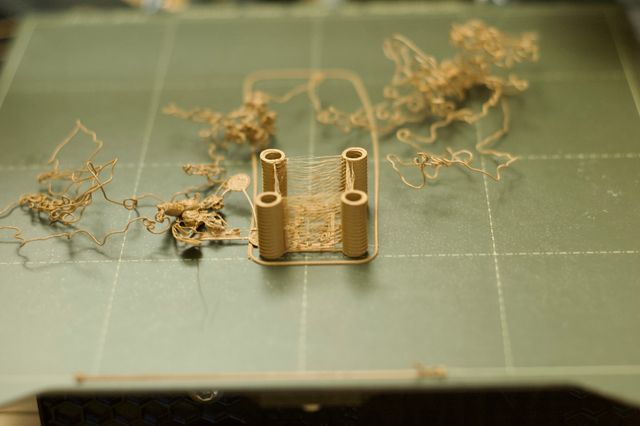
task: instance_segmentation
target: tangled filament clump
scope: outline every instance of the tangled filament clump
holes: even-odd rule
[[[470,170],[482,173],[496,180],[500,180],[500,171],[518,159],[514,155],[491,148],[492,144],[508,132],[510,119],[506,96],[520,93],[528,88],[528,82],[513,74],[503,75],[498,70],[508,70],[521,62],[538,61],[539,53],[536,34],[526,33],[519,36],[510,36],[478,20],[473,20],[461,25],[453,25],[450,32],[450,40],[459,53],[452,58],[438,61],[435,57],[424,52],[413,42],[405,36],[397,34],[384,41],[383,52],[394,64],[394,71],[390,81],[383,89],[384,100],[375,106],[375,113],[382,134],[395,133],[397,140],[412,147],[416,152],[414,160],[400,160],[395,154],[387,157],[405,184],[418,188],[425,186],[426,181],[436,179],[440,167],[458,164]],[[474,124],[488,115],[490,111],[498,106],[502,109],[503,121],[501,128],[485,138],[477,141],[472,150],[453,151],[449,150],[444,154],[436,154],[425,150],[425,146],[436,143],[439,130],[456,122]],[[354,128],[371,129],[363,109],[348,114],[330,106],[317,111],[317,118],[321,123],[334,125],[346,132]],[[472,165],[474,154],[492,156],[498,163],[495,175]],[[489,93],[477,111],[467,105],[471,90],[478,87],[485,88]],[[399,167],[415,167],[422,173],[423,184],[409,184]],[[415,125],[428,125],[426,134],[417,133],[408,126]],[[425,162],[419,158],[426,155],[433,160]]]
[[[198,133],[202,138],[210,143],[209,153],[212,158],[218,147],[226,148],[229,143],[240,145],[249,144],[253,150],[259,150],[268,146],[269,140],[275,133],[276,113],[268,108],[266,98],[259,92],[255,92],[246,100],[242,106],[226,114],[221,113],[207,108],[196,108],[189,110],[182,110],[173,103],[164,108],[164,113],[179,118],[185,119],[193,122],[207,124],[208,128],[202,130]]]
[[[215,194],[207,196],[203,200],[201,192],[181,200],[165,202],[158,204],[155,219],[158,223],[165,222],[170,216],[175,218],[170,226],[173,237],[178,241],[192,245],[199,245],[204,241],[227,239],[240,239],[240,230],[236,228],[230,229],[221,212],[224,206],[223,197]]]
[[[112,159],[104,163],[97,163],[95,158],[102,149],[104,144],[93,131],[77,121],[72,131],[55,149],[48,163],[52,169],[37,175],[37,181],[43,187],[40,191],[23,195],[0,211],[0,217],[6,216],[19,207],[40,216],[44,215],[51,225],[57,224],[62,228],[61,232],[30,238],[24,236],[21,228],[14,226],[0,226],[0,230],[14,232],[9,237],[23,245],[36,241],[42,241],[54,238],[72,238],[81,233],[99,245],[104,245],[111,236],[125,233],[135,222],[140,222],[145,229],[154,234],[163,234],[170,231],[176,241],[198,246],[204,241],[247,239],[240,236],[240,230],[229,227],[223,216],[224,196],[230,191],[243,192],[249,201],[246,190],[250,182],[249,176],[239,174],[224,180],[225,169],[220,166],[221,157],[215,156],[209,164],[185,164],[182,169],[186,174],[205,177],[206,183],[174,193],[169,201],[163,200],[160,196],[153,194],[134,195],[124,200],[113,200],[107,193],[106,189],[113,180],[117,158]],[[100,238],[88,230],[74,227],[80,223],[87,208],[92,205],[95,193],[100,193],[107,202],[130,211],[137,211],[141,207],[140,200],[153,199],[157,201],[155,217],[137,216],[129,219],[122,229],[111,231]],[[61,169],[59,155],[80,133],[87,135],[95,146],[93,151],[77,168]],[[157,229],[159,225],[166,223],[165,229]]]
[[[119,201],[111,199],[107,194],[106,188],[113,180],[117,158],[98,164],[95,159],[102,149],[104,144],[93,131],[85,126],[78,120],[71,132],[55,149],[48,162],[52,169],[37,175],[36,179],[43,187],[39,192],[24,194],[0,212],[0,217],[8,215],[16,208],[20,207],[39,216],[44,214],[51,225],[56,224],[62,226],[63,231],[40,237],[26,238],[21,229],[15,226],[0,226],[0,230],[13,230],[12,238],[24,245],[31,242],[47,240],[53,238],[72,238],[76,235],[83,234],[99,245],[103,245],[112,236],[126,232],[132,223],[139,221],[145,223],[146,218],[138,217],[131,220],[120,230],[112,231],[99,238],[87,230],[75,227],[82,219],[87,208],[93,204],[95,194],[100,193],[107,202],[132,210],[138,203],[131,200]],[[64,169],[60,168],[60,154],[80,133],[88,136],[95,147],[85,160],[76,168]]]

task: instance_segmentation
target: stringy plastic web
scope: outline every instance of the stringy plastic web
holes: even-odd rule
[[[289,252],[302,251],[310,251],[335,250],[341,241],[340,208],[340,197],[343,189],[342,174],[342,161],[341,156],[287,158],[287,195],[284,199],[285,205],[285,238],[287,246]]]
[[[235,144],[248,148],[254,156],[269,144],[275,134],[276,113],[269,108],[270,104],[285,103],[297,95],[306,93],[320,123],[339,127],[345,131],[359,128],[367,131],[394,134],[398,141],[413,148],[413,155],[407,159],[391,153],[386,158],[405,184],[414,188],[422,188],[438,177],[441,168],[456,166],[500,180],[502,171],[518,159],[514,154],[496,149],[495,144],[510,128],[510,118],[507,97],[527,90],[528,82],[507,71],[522,62],[538,60],[539,52],[535,34],[508,35],[475,19],[464,24],[451,26],[450,39],[458,54],[450,58],[439,60],[423,51],[407,37],[396,34],[384,41],[383,52],[394,64],[394,71],[383,92],[384,100],[374,107],[374,114],[369,118],[365,108],[351,112],[343,112],[332,106],[323,106],[317,91],[324,78],[323,72],[319,71],[281,97],[255,90],[245,90],[244,104],[226,114],[203,108],[184,111],[173,105],[166,107],[165,113],[208,126],[199,133],[209,145],[210,163],[184,165],[184,173],[205,178],[207,182],[175,193],[168,199],[152,194],[135,194],[125,200],[113,200],[107,194],[106,189],[113,180],[116,157],[100,164],[95,159],[103,144],[94,133],[78,122],[70,134],[55,150],[49,162],[51,169],[37,177],[41,191],[23,195],[0,211],[0,219],[19,209],[45,218],[61,231],[40,237],[26,238],[20,228],[9,225],[0,227],[2,235],[22,244],[54,238],[71,238],[81,234],[101,246],[112,236],[125,233],[133,223],[139,222],[148,231],[155,234],[171,232],[174,238],[182,243],[198,245],[206,241],[229,240],[247,240],[251,238],[228,226],[221,211],[225,195],[232,192],[242,192],[256,217],[248,192],[249,177],[241,174],[225,178],[224,157],[217,152]],[[342,174],[340,156],[333,157],[289,159],[287,163],[289,186],[286,202],[286,236],[290,251],[332,251],[340,244],[340,192],[349,187],[349,170]],[[110,231],[100,239],[89,230],[76,227],[98,193],[108,203],[133,211],[143,207],[138,201],[151,199],[157,201],[155,217],[133,215],[121,229]],[[438,139],[438,130],[455,122],[475,124],[493,109],[501,111],[503,118],[501,127],[468,148],[456,150],[446,146],[439,153],[426,150]],[[74,169],[61,169],[58,156],[79,132],[88,135],[95,146],[94,152]],[[484,88],[488,93],[478,111],[466,106],[473,88]],[[476,155],[486,156],[497,164],[493,173],[473,162]],[[403,171],[418,170],[418,180],[408,180]],[[408,126],[421,125],[422,132],[411,130]],[[251,87],[248,76],[244,87]]]

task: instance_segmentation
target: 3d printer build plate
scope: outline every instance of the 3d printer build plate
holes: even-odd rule
[[[403,185],[383,157],[390,152],[411,153],[392,139],[380,140],[380,253],[369,265],[266,267],[248,261],[245,244],[208,244],[200,250],[184,250],[165,237],[148,234],[140,226],[98,248],[82,237],[36,243],[20,248],[14,243],[0,243],[0,403],[43,391],[127,389],[390,388],[495,386],[574,385],[640,403],[640,101],[636,44],[619,10],[601,7],[533,6],[479,8],[462,5],[350,5],[330,12],[303,7],[197,8],[178,16],[150,16],[127,12],[100,13],[84,12],[29,17],[23,22],[0,81],[0,204],[5,205],[38,188],[34,176],[45,169],[48,155],[79,118],[105,141],[104,158],[119,157],[110,195],[121,199],[143,191],[167,195],[195,182],[179,168],[186,162],[206,161],[206,148],[197,136],[198,126],[161,114],[170,101],[187,108],[201,105],[226,112],[241,104],[243,76],[258,69],[344,68],[359,73],[375,103],[393,70],[381,49],[382,39],[400,31],[424,49],[442,59],[453,53],[447,37],[450,24],[479,17],[505,31],[538,31],[542,60],[516,70],[531,83],[527,91],[511,100],[512,129],[499,145],[521,157],[499,183],[456,169],[443,170],[441,179],[419,192]],[[278,132],[274,146],[292,155],[336,155],[347,146],[367,146],[368,132],[344,134],[317,124],[306,99],[300,97],[278,108]],[[97,202],[87,213],[86,221],[98,234],[123,226],[132,212]],[[470,145],[500,124],[490,116],[477,126],[455,125],[443,132],[439,144]],[[350,86],[336,83],[323,87],[323,100],[347,109],[360,105]],[[52,232],[47,224],[18,209],[0,223],[18,226],[34,236]],[[247,206],[241,198],[227,202],[231,224],[246,228]],[[230,172],[250,173],[249,156],[235,155],[226,164]],[[424,377],[417,365],[446,367],[446,377]],[[285,91],[296,82],[273,82],[269,89]],[[80,149],[69,152],[69,161],[84,158]]]

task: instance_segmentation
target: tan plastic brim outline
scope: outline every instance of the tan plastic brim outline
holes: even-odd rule
[[[311,80],[317,78],[347,81],[352,84],[361,102],[370,125],[370,133],[373,157],[374,177],[373,204],[373,248],[365,258],[351,259],[284,260],[266,261],[255,254],[255,248],[251,242],[248,243],[248,255],[249,259],[261,265],[268,266],[322,265],[345,265],[364,264],[370,262],[378,255],[379,247],[378,229],[379,183],[379,136],[374,112],[368,93],[362,81],[358,75],[347,70],[337,69],[316,70],[310,69],[293,69],[289,70],[262,70],[249,74],[245,79],[243,85],[243,91],[245,98],[253,92],[256,84],[261,81],[278,80]],[[253,189],[253,198],[257,197],[258,165],[257,152],[252,157]],[[257,229],[253,218],[251,229]]]

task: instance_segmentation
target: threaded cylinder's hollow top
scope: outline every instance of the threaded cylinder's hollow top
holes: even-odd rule
[[[282,196],[276,192],[263,192],[258,195],[256,201],[256,205],[263,207],[271,207],[278,204],[282,200]]]
[[[278,163],[284,160],[286,157],[284,152],[280,150],[276,149],[264,149],[260,154],[260,159],[265,162],[270,163]]]
[[[354,206],[359,206],[364,205],[368,203],[368,196],[365,192],[358,190],[350,190],[343,193],[341,197],[341,201],[346,204]]]
[[[352,147],[345,149],[342,153],[342,157],[346,160],[354,161],[359,160],[367,156],[367,152],[364,148],[358,147]]]

